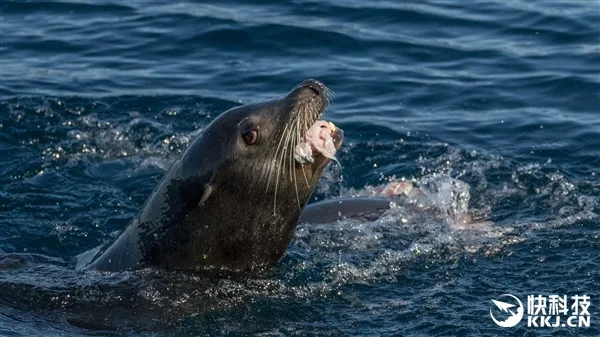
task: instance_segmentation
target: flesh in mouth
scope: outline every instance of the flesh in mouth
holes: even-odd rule
[[[294,150],[294,158],[299,164],[313,163],[316,155],[320,154],[330,159],[338,161],[335,156],[336,148],[333,140],[333,136],[337,128],[332,122],[317,120],[309,129]]]

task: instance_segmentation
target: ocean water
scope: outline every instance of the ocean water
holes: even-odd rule
[[[600,336],[600,3],[596,1],[397,1],[393,0],[193,1],[3,0],[0,4],[0,249],[14,258],[0,258],[0,336],[255,336]],[[64,260],[115,238],[139,209],[160,178],[202,128],[223,111],[239,105],[281,96],[306,77],[319,79],[337,94],[325,117],[345,130],[345,142],[338,155],[340,165],[329,165],[313,199],[372,194],[375,187],[404,177],[424,191],[418,201],[397,197],[391,210],[376,220],[349,220],[323,225],[300,225],[281,264],[263,274],[241,279],[218,279],[152,270],[121,273],[74,272]],[[513,328],[503,328],[491,321],[492,299],[505,300],[501,294],[513,294],[525,303],[528,295],[590,295],[590,327],[528,327],[525,319]],[[476,220],[493,222],[486,231],[452,230],[452,217],[466,212]]]

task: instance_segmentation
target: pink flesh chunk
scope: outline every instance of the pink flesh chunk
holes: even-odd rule
[[[325,157],[338,161],[335,157],[336,149],[331,135],[333,131],[329,122],[318,120],[312,125],[306,133],[304,139],[295,147],[294,156],[297,161],[302,164],[314,162],[314,153],[320,153]]]

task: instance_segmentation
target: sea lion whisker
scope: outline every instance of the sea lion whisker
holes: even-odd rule
[[[274,203],[274,214],[276,214],[276,202],[278,187],[280,180],[280,173],[286,174],[285,173],[285,157],[289,148],[288,145],[290,142],[290,138],[292,129],[289,127],[294,125],[290,122],[288,122],[288,125],[286,125],[287,134],[285,136],[285,140],[282,148],[281,155],[281,159],[279,160],[280,166],[281,169],[278,172],[277,178],[276,179],[276,183]],[[291,178],[290,176],[290,180],[291,182]]]
[[[308,181],[304,167],[303,163],[301,166],[303,174],[307,187],[310,187],[310,185]]]
[[[285,137],[285,134],[289,126],[289,124],[286,124],[283,131],[282,130],[280,138],[278,144],[278,145],[274,154],[272,163],[274,164],[272,165],[277,165],[278,163],[277,159],[280,149],[281,151],[281,146]],[[267,184],[267,192],[270,185],[270,180],[271,182],[272,175],[270,175]]]
[[[286,136],[286,138],[283,151],[284,151],[284,156],[287,156],[288,152],[288,150],[293,157],[293,154],[294,148],[290,146],[293,144],[294,137],[293,137],[295,130],[295,125],[294,120],[290,120],[292,121],[289,121],[290,127]],[[292,177],[290,175],[290,181],[292,181]],[[282,159],[285,160],[285,158]]]
[[[298,142],[304,142],[308,139],[306,139],[306,135],[309,129],[309,119],[306,115],[302,115],[305,117],[303,118],[302,119],[302,127],[301,131],[298,135]],[[304,166],[305,165],[301,163],[300,165],[302,170],[304,179],[307,187],[310,187],[310,185],[307,178],[306,173]]]
[[[296,171],[293,166],[295,165],[294,152],[294,150],[298,144],[300,139],[299,128],[300,124],[300,120],[298,117],[296,120],[296,126],[295,130],[296,136],[292,144],[292,150],[290,154],[290,168],[293,172],[294,183],[297,201],[300,212],[302,209],[299,196]]]
[[[286,145],[284,144],[284,140],[286,137],[286,133],[291,124],[287,123],[282,133],[275,155],[276,174],[274,192],[274,211],[273,215],[276,215],[276,208],[277,194],[279,185],[280,175],[283,169],[283,159],[284,149]],[[281,159],[279,159],[279,154],[281,149]],[[283,143],[283,147],[284,148],[280,148]]]

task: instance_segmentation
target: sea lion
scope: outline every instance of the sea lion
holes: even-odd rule
[[[309,79],[300,83],[283,98],[236,107],[221,114],[208,125],[174,164],[147,200],[139,213],[121,235],[110,246],[97,248],[79,255],[77,259],[77,268],[107,271],[120,271],[151,267],[174,270],[252,271],[277,262],[283,255],[291,239],[298,220],[324,169],[342,143],[343,131],[331,124],[319,120],[329,103],[329,90],[319,81]]]

